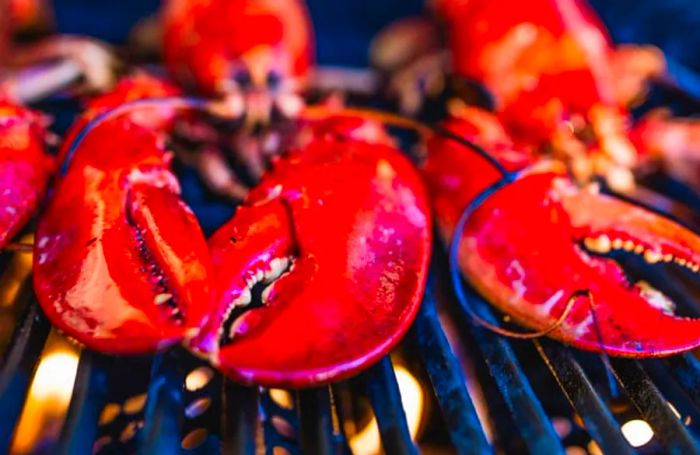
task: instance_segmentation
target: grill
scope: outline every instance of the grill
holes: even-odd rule
[[[506,339],[480,326],[472,325],[446,283],[445,256],[436,250],[433,268],[417,320],[399,350],[356,378],[326,387],[299,391],[266,390],[232,384],[178,347],[151,358],[117,358],[86,351],[81,352],[68,412],[57,439],[38,448],[37,453],[252,453],[352,453],[347,429],[358,401],[367,403],[374,414],[383,449],[388,454],[419,453],[409,431],[395,371],[397,363],[405,365],[430,388],[429,400],[436,404],[432,424],[452,448],[439,453],[486,453],[496,450],[511,453],[634,453],[621,430],[621,424],[647,423],[655,436],[640,452],[700,453],[695,437],[700,419],[700,362],[689,354],[662,360],[612,359],[575,351],[549,340],[524,341]],[[28,281],[19,291],[14,303],[21,311],[0,372],[0,449],[8,450],[46,341],[52,328],[37,306]],[[468,296],[478,313],[490,315],[490,307],[473,293]],[[133,384],[139,384],[146,393],[133,395]]]
[[[437,246],[423,302],[413,327],[393,354],[355,378],[320,388],[297,391],[269,390],[235,384],[222,377],[202,361],[177,347],[152,357],[111,357],[84,350],[80,353],[65,418],[59,419],[61,428],[38,428],[34,433],[57,435],[38,439],[34,453],[69,454],[111,453],[338,454],[352,453],[365,428],[375,428],[385,454],[444,453],[504,453],[563,454],[700,453],[700,362],[691,354],[652,360],[615,359],[574,350],[545,338],[532,341],[507,339],[473,323],[454,295],[443,249]],[[48,359],[45,347],[56,343],[57,336],[36,303],[24,263],[24,279],[10,306],[0,308],[0,454],[16,447],[22,413],[31,402],[30,388]],[[416,412],[408,412],[411,396],[401,396],[401,380],[407,371],[425,392],[426,405],[422,407],[422,436],[414,443]],[[695,207],[700,207],[697,197],[661,175],[652,175],[645,183]],[[670,276],[662,270],[652,272],[655,280],[671,283],[683,300],[700,302],[686,278]],[[0,292],[18,272],[10,253],[0,254]],[[483,317],[498,320],[491,307],[472,291],[466,289],[470,305]],[[65,113],[75,108],[58,104],[45,109],[56,114],[60,130],[69,125]],[[231,214],[214,211],[202,223],[209,230]],[[184,172],[184,189],[193,176]],[[186,201],[196,207],[196,194]]]

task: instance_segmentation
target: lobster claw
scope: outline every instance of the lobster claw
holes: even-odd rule
[[[46,133],[40,116],[28,110],[0,100],[0,251],[15,236],[31,217],[44,194],[50,177],[55,167],[55,159],[47,153],[45,146]]]
[[[700,237],[672,221],[635,205],[574,185],[562,171],[553,164],[546,164],[527,173],[487,198],[468,221],[460,244],[459,265],[474,286],[490,301],[521,324],[535,330],[557,327],[548,335],[579,348],[622,356],[638,357],[663,356],[685,351],[700,345],[700,320],[675,316],[673,303],[659,291],[645,283],[630,283],[623,268],[608,255],[616,249],[640,255],[651,265],[664,262],[673,262],[697,272],[700,267]],[[587,289],[587,296],[580,293]]]
[[[61,179],[45,214],[38,227],[35,247],[34,284],[39,301],[50,320],[66,333],[93,349],[111,353],[145,353],[172,344],[192,335],[207,317],[211,266],[206,241],[192,212],[179,198],[179,186],[168,166],[169,160],[160,135],[127,119],[110,121],[96,127],[78,147],[66,175]]]
[[[211,319],[190,346],[205,355],[226,374],[239,381],[270,386],[303,387],[347,377],[387,353],[407,330],[417,310],[426,276],[430,241],[430,224],[426,199],[418,177],[407,160],[391,147],[335,137],[315,140],[277,161],[234,216],[209,240],[214,263],[217,301]]]

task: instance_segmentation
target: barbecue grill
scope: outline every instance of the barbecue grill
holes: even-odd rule
[[[222,377],[211,366],[178,347],[152,357],[113,357],[75,348],[58,336],[38,307],[29,278],[29,252],[5,252],[0,258],[0,452],[30,450],[20,438],[31,439],[34,453],[58,454],[123,453],[162,454],[178,453],[195,454],[325,454],[370,453],[382,449],[386,454],[443,453],[623,454],[638,453],[700,453],[700,362],[691,354],[652,360],[617,359],[575,350],[548,339],[522,340],[508,339],[472,322],[469,314],[454,295],[442,246],[437,244],[423,303],[412,329],[391,356],[385,358],[355,378],[319,388],[291,391],[238,385]],[[687,302],[687,312],[699,316],[692,278],[663,269],[646,270],[627,257],[618,257],[628,272],[667,283],[674,299]],[[647,177],[646,184],[695,207],[700,207],[697,197],[660,174]],[[66,404],[65,415],[47,420],[51,425],[32,420],[28,409],[37,400],[50,407],[59,402]],[[464,284],[470,307],[485,319],[500,323],[502,317]],[[67,127],[66,106],[53,104],[47,110],[57,114],[59,129]],[[218,212],[203,221],[205,228],[215,226],[229,214]],[[663,103],[688,102],[680,93],[664,94]],[[59,383],[69,385],[68,390],[55,390],[61,401],[50,394]],[[185,192],[189,203],[197,208],[198,196]],[[50,395],[36,397],[43,383]]]
[[[700,453],[696,438],[700,416],[700,363],[691,353],[662,360],[614,359],[573,350],[550,340],[510,340],[472,323],[446,284],[445,257],[436,250],[433,268],[419,315],[403,344],[392,354],[354,379],[320,388],[297,391],[270,390],[237,385],[223,378],[201,361],[177,347],[152,358],[111,358],[85,350],[81,352],[67,414],[56,439],[43,439],[36,453],[219,453],[242,454],[265,453],[349,453],[359,431],[348,430],[363,413],[373,415],[385,454],[418,453],[402,404],[396,370],[410,371],[420,379],[435,410],[423,406],[424,427],[436,427],[424,435],[443,444],[435,453],[620,453]],[[31,384],[47,357],[42,352],[48,339],[56,336],[35,301],[29,282],[24,283],[12,303],[21,310],[0,371],[0,448],[9,449]],[[468,290],[470,305],[483,316],[495,317],[485,302]],[[17,273],[5,257],[4,274]],[[136,383],[146,392],[133,395]]]

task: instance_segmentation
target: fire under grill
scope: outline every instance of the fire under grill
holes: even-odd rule
[[[437,251],[421,311],[406,338],[394,353],[357,377],[326,387],[298,391],[272,390],[236,385],[178,347],[152,357],[109,357],[85,350],[81,352],[58,338],[36,303],[28,278],[17,271],[17,260],[4,256],[4,287],[18,287],[10,306],[3,308],[3,318],[15,313],[14,331],[6,344],[0,375],[0,451],[29,451],[27,438],[31,439],[34,453],[71,454],[106,453],[224,453],[228,454],[365,453],[382,450],[387,454],[436,453],[635,453],[700,453],[696,439],[700,429],[700,362],[691,354],[652,360],[614,359],[574,350],[547,339],[531,341],[507,339],[473,323],[453,296],[445,270],[438,265],[446,262],[443,254]],[[57,418],[60,398],[50,393],[61,380],[74,386],[63,394],[65,417]],[[27,412],[39,402],[56,414],[51,418],[34,418]],[[481,315],[493,314],[489,306],[472,293],[469,301]],[[59,363],[70,358],[55,343],[73,351],[73,364]],[[64,379],[61,368],[71,370],[76,378]],[[37,381],[45,381],[43,389],[34,390]],[[24,282],[12,284],[7,275]],[[418,446],[413,440],[419,428]]]

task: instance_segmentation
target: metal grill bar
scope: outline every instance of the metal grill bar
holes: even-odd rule
[[[668,402],[676,416],[693,436],[700,434],[700,411],[689,397],[685,390],[675,379],[663,362],[657,359],[652,359],[639,362],[654,384]]]
[[[496,383],[511,413],[518,424],[518,428],[524,441],[531,453],[564,454],[564,449],[552,425],[543,408],[540,400],[538,400],[514,353],[509,341],[483,327],[472,324],[466,311],[460,308],[463,319],[468,322],[472,333],[485,359],[490,372]],[[482,317],[495,321],[493,314],[481,297],[477,296],[473,291],[467,290],[468,297],[471,303]]]
[[[676,417],[664,398],[637,361],[622,359],[611,359],[611,364],[615,375],[628,396],[642,416],[654,430],[662,443],[670,453],[687,454],[695,454],[700,453],[692,436]]]
[[[331,412],[331,406],[329,389],[326,387],[298,391],[298,406],[297,406],[301,428],[301,439],[300,437],[301,448],[304,454],[317,455],[333,454],[335,452]]]
[[[256,451],[257,419],[258,417],[259,395],[257,388],[241,386],[229,381],[224,381],[224,388],[225,418],[222,431],[222,454],[227,455],[254,455]]]
[[[108,389],[108,365],[111,359],[84,349],[81,355],[72,397],[64,426],[56,453],[63,455],[67,455],[92,452],[94,442],[97,438],[98,422],[101,411],[107,399]]]
[[[412,455],[418,453],[411,439],[401,401],[400,393],[391,361],[389,357],[385,357],[379,362],[362,375],[362,380],[371,403],[378,423],[383,446],[386,453],[395,454],[405,454]]]
[[[145,425],[141,433],[142,440],[140,444],[139,453],[144,454],[163,454],[178,453],[180,449],[183,402],[182,384],[184,383],[184,375],[179,365],[176,349],[171,349],[155,357],[152,368],[152,376],[149,388],[145,416]]]
[[[13,341],[6,357],[0,376],[0,452],[9,452],[12,436],[18,419],[20,415],[31,380],[50,330],[50,325],[48,321],[35,303],[35,299],[31,290],[31,284],[25,284],[24,288],[17,303],[26,303],[25,313],[13,336]]]
[[[572,406],[581,417],[585,424],[587,431],[605,453],[618,454],[630,454],[634,452],[621,434],[619,423],[615,419],[596,392],[586,376],[582,368],[567,349],[546,340],[535,341],[536,348],[553,375]]]
[[[492,451],[482,429],[473,403],[466,388],[466,379],[439,322],[432,287],[435,277],[430,276],[423,301],[410,335],[417,352],[427,371],[436,397],[449,432],[451,440],[458,453],[488,453]]]
[[[700,362],[696,358],[689,354],[672,357],[665,359],[665,362],[676,381],[681,385],[697,407],[700,407]]]

